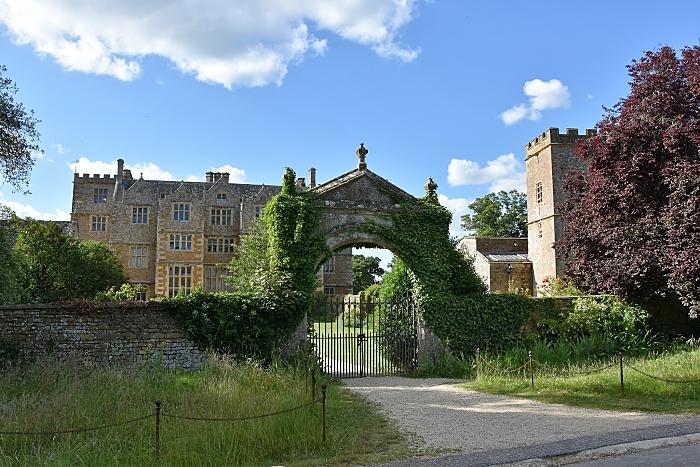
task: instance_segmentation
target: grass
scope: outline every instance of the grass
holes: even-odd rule
[[[165,417],[161,419],[161,456],[158,461],[154,455],[154,419],[150,418],[133,424],[86,433],[51,436],[22,436],[0,435],[0,465],[169,465],[319,465],[375,463],[412,455],[407,442],[397,429],[363,400],[334,383],[329,381],[328,398],[328,441],[324,446],[321,439],[321,410],[320,405],[269,418],[242,422],[203,422],[179,420]],[[302,373],[290,368],[276,367],[265,369],[253,363],[235,364],[219,359],[203,369],[191,372],[146,367],[137,369],[91,369],[75,365],[62,364],[5,369],[0,376],[0,431],[45,431],[114,423],[152,413],[155,399],[162,400],[162,412],[203,417],[237,417],[270,412],[300,405],[310,400]]]
[[[649,374],[668,379],[685,380],[698,380],[694,383],[673,383],[656,380],[640,374],[626,366],[624,370],[625,394],[620,396],[620,370],[617,364],[609,369],[589,375],[575,375],[609,364],[616,364],[616,359],[568,365],[545,365],[536,370],[535,389],[530,388],[530,383],[526,373],[511,375],[499,371],[489,370],[486,365],[494,363],[486,361],[480,377],[464,384],[465,388],[479,391],[534,399],[546,402],[567,404],[576,406],[617,410],[635,410],[639,411],[700,414],[700,350],[696,347],[691,350],[685,350],[674,353],[668,352],[652,356],[625,359],[629,364]]]

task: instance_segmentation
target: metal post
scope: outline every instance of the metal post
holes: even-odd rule
[[[327,420],[327,385],[323,383],[322,388],[322,437],[324,446],[326,442]]]
[[[156,457],[159,458],[160,456],[160,423],[161,401],[156,399],[155,404],[155,449]]]
[[[619,354],[620,380],[620,392],[621,396],[624,396],[624,370],[623,355],[621,351]]]
[[[533,365],[532,352],[528,350],[528,363],[530,375],[531,384],[531,388],[534,389],[534,372]]]
[[[312,402],[315,402],[316,386],[316,370],[314,367],[312,370]]]

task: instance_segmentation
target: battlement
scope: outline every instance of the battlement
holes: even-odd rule
[[[553,144],[574,144],[583,139],[596,135],[596,129],[586,129],[584,134],[579,134],[579,130],[576,128],[567,128],[562,134],[558,128],[549,128],[525,145],[526,157],[535,154],[548,145]]]
[[[92,181],[96,180],[103,181],[107,180],[111,181],[116,179],[116,177],[109,174],[105,174],[101,175],[99,174],[95,174],[91,175],[87,173],[82,174],[74,173],[74,181],[80,180],[83,181]]]

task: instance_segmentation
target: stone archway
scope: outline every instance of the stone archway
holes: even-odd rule
[[[386,249],[398,254],[398,246],[390,239],[376,232],[367,231],[367,224],[391,228],[394,223],[394,217],[408,208],[420,209],[420,200],[368,169],[365,160],[368,151],[362,143],[356,152],[360,162],[356,168],[320,185],[311,188],[312,192],[316,193],[321,204],[319,227],[324,237],[329,253],[350,246],[374,246]],[[435,196],[436,185],[430,179],[426,187],[430,195]],[[317,266],[323,261],[324,257],[320,256],[317,260]]]

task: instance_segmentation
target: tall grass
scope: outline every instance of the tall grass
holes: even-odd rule
[[[662,378],[688,382],[669,382],[651,378],[638,373],[628,366],[624,369],[625,393],[621,395],[619,367],[613,359],[606,363],[615,363],[611,368],[589,374],[579,374],[596,369],[592,363],[571,364],[565,367],[536,367],[535,387],[531,389],[529,379],[522,375],[486,370],[479,377],[466,383],[464,387],[481,391],[536,399],[541,401],[563,403],[580,406],[624,410],[635,410],[683,413],[700,413],[700,347],[678,347],[678,348],[648,356],[624,358],[628,364],[649,374]]]
[[[0,464],[20,465],[249,465],[341,463],[383,460],[403,455],[407,449],[403,439],[396,429],[365,404],[335,384],[328,388],[328,443],[322,445],[320,405],[269,418],[240,422],[204,422],[180,420],[165,417],[161,418],[161,459],[154,457],[154,419],[150,418],[134,424],[86,433],[49,436],[24,436],[0,435]],[[215,359],[209,366],[194,372],[167,370],[152,365],[136,369],[93,369],[66,363],[7,369],[0,374],[0,431],[49,431],[114,423],[152,413],[155,399],[162,400],[162,413],[201,417],[234,417],[261,414],[297,406],[310,400],[303,373],[293,368],[283,367],[264,368],[255,363],[235,364],[224,359]]]

